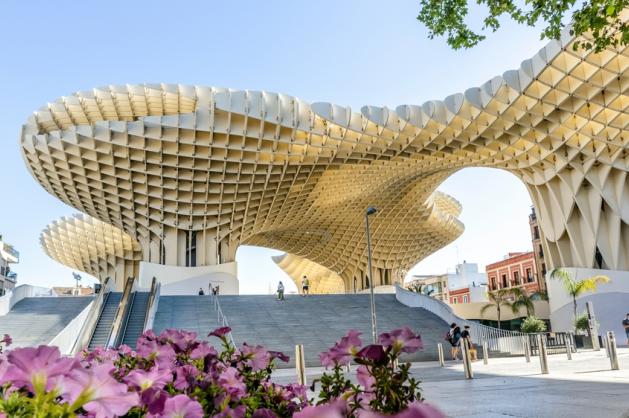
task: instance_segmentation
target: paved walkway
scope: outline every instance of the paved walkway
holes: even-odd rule
[[[448,362],[443,369],[433,362],[414,363],[412,369],[414,376],[421,380],[425,398],[443,410],[448,417],[481,418],[529,417],[552,418],[629,418],[629,348],[619,348],[620,371],[610,371],[610,363],[603,350],[599,352],[585,351],[574,354],[570,362],[563,353],[549,356],[549,375],[540,375],[539,357],[531,357],[531,363],[527,363],[523,357],[491,359],[486,367],[481,360],[473,363],[475,377],[472,381],[464,379],[462,362]],[[295,381],[294,370],[278,370],[275,374],[275,379],[282,382]],[[322,373],[322,368],[312,368],[307,370],[309,382]]]

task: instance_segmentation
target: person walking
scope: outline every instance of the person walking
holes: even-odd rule
[[[302,296],[306,296],[309,295],[309,281],[306,275],[304,275],[302,281]]]
[[[284,301],[284,286],[281,280],[279,283],[277,289],[277,299],[280,300]]]
[[[451,357],[453,361],[458,360],[458,352],[460,347],[461,341],[461,332],[460,328],[455,322],[450,325],[449,337],[449,341],[451,345]]]
[[[629,312],[628,314],[627,312],[626,317],[622,322],[622,324],[625,330],[627,341],[628,347],[629,345]]]
[[[466,325],[465,324],[464,329],[461,333],[461,338],[463,343],[466,344],[469,350],[471,360],[476,362],[477,358],[477,351],[471,339],[470,326]]]
[[[203,294],[204,296],[204,292],[203,288],[200,288],[198,292],[198,295],[202,296]]]

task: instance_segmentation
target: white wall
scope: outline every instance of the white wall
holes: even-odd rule
[[[51,346],[57,346],[63,355],[72,355],[72,349],[80,333],[82,326],[87,320],[87,318],[94,302],[92,301],[86,306],[84,310],[69,323],[47,344]]]
[[[237,263],[233,262],[210,266],[190,267],[183,267],[144,262],[140,262],[139,288],[144,289],[150,289],[152,278],[156,277],[161,286],[161,295],[197,295],[199,288],[202,288],[207,295],[209,291],[209,284],[220,286],[220,294],[236,295],[239,294],[239,283],[237,277]]]
[[[39,287],[25,284],[26,285],[21,285],[15,288],[0,298],[0,316],[5,315],[10,311],[13,306],[21,300],[27,297],[47,296],[51,296],[52,293],[50,288]]]
[[[621,271],[575,268],[563,268],[579,280],[596,275],[607,275],[610,279],[609,283],[599,285],[596,293],[588,293],[577,299],[577,311],[580,315],[586,308],[586,301],[592,301],[596,318],[599,323],[599,334],[601,335],[610,330],[614,331],[618,345],[627,345],[624,329],[621,322],[629,311],[629,271]],[[566,293],[560,280],[553,280],[547,277],[546,279],[549,297],[551,323],[553,330],[560,331],[573,329],[573,313],[572,300]]]

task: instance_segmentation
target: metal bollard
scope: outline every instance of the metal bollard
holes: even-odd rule
[[[440,343],[437,344],[438,352],[439,363],[441,367],[444,367],[445,365],[444,356],[443,347],[444,346]]]
[[[603,347],[605,349],[606,357],[609,358],[609,347],[607,339],[607,335],[606,333],[603,339],[602,337]]]
[[[306,385],[306,370],[303,345],[299,344],[295,346],[295,364],[298,384],[302,385]]]
[[[616,341],[615,336],[613,331],[607,331],[607,342],[608,348],[611,367],[611,370],[619,370],[619,365],[617,353]]]
[[[528,363],[532,362],[531,361],[531,350],[529,336],[525,337],[524,349],[526,361]]]
[[[600,351],[600,347],[598,337],[598,329],[594,313],[593,305],[591,301],[586,302],[586,307],[588,319],[588,326],[591,337],[592,346],[594,351]]]
[[[548,360],[547,355],[546,342],[542,334],[537,334],[537,340],[539,353],[541,372],[541,374],[549,374],[548,365]]]
[[[473,379],[473,373],[471,361],[469,347],[468,342],[469,341],[466,340],[462,341],[462,351],[464,367],[465,377],[467,379]]]
[[[569,338],[566,338],[566,342],[565,343],[567,359],[570,360],[572,360],[572,348],[571,343]]]
[[[488,353],[488,344],[486,340],[485,339],[482,343],[483,357],[483,361],[485,365],[487,365],[489,356]]]

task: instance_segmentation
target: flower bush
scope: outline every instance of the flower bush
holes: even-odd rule
[[[0,340],[0,418],[142,417],[153,418],[195,418],[208,416],[221,418],[340,417],[374,418],[383,416],[410,417],[443,417],[440,413],[422,402],[418,384],[409,374],[410,364],[397,365],[399,355],[404,352],[412,352],[421,347],[421,340],[406,328],[380,335],[379,344],[362,347],[358,332],[351,331],[321,357],[323,364],[333,371],[325,373],[318,382],[321,386],[317,399],[308,400],[306,387],[296,384],[280,385],[270,380],[276,361],[289,361],[282,353],[269,351],[262,347],[244,344],[237,349],[228,342],[229,327],[222,327],[208,334],[220,340],[223,349],[219,352],[207,342],[198,340],[195,333],[170,329],[156,335],[150,330],[139,337],[135,350],[123,345],[116,349],[85,350],[75,357],[62,356],[57,347],[45,346],[2,350],[12,344],[9,335]],[[356,374],[357,383],[352,383],[341,370],[353,360],[359,364]]]

